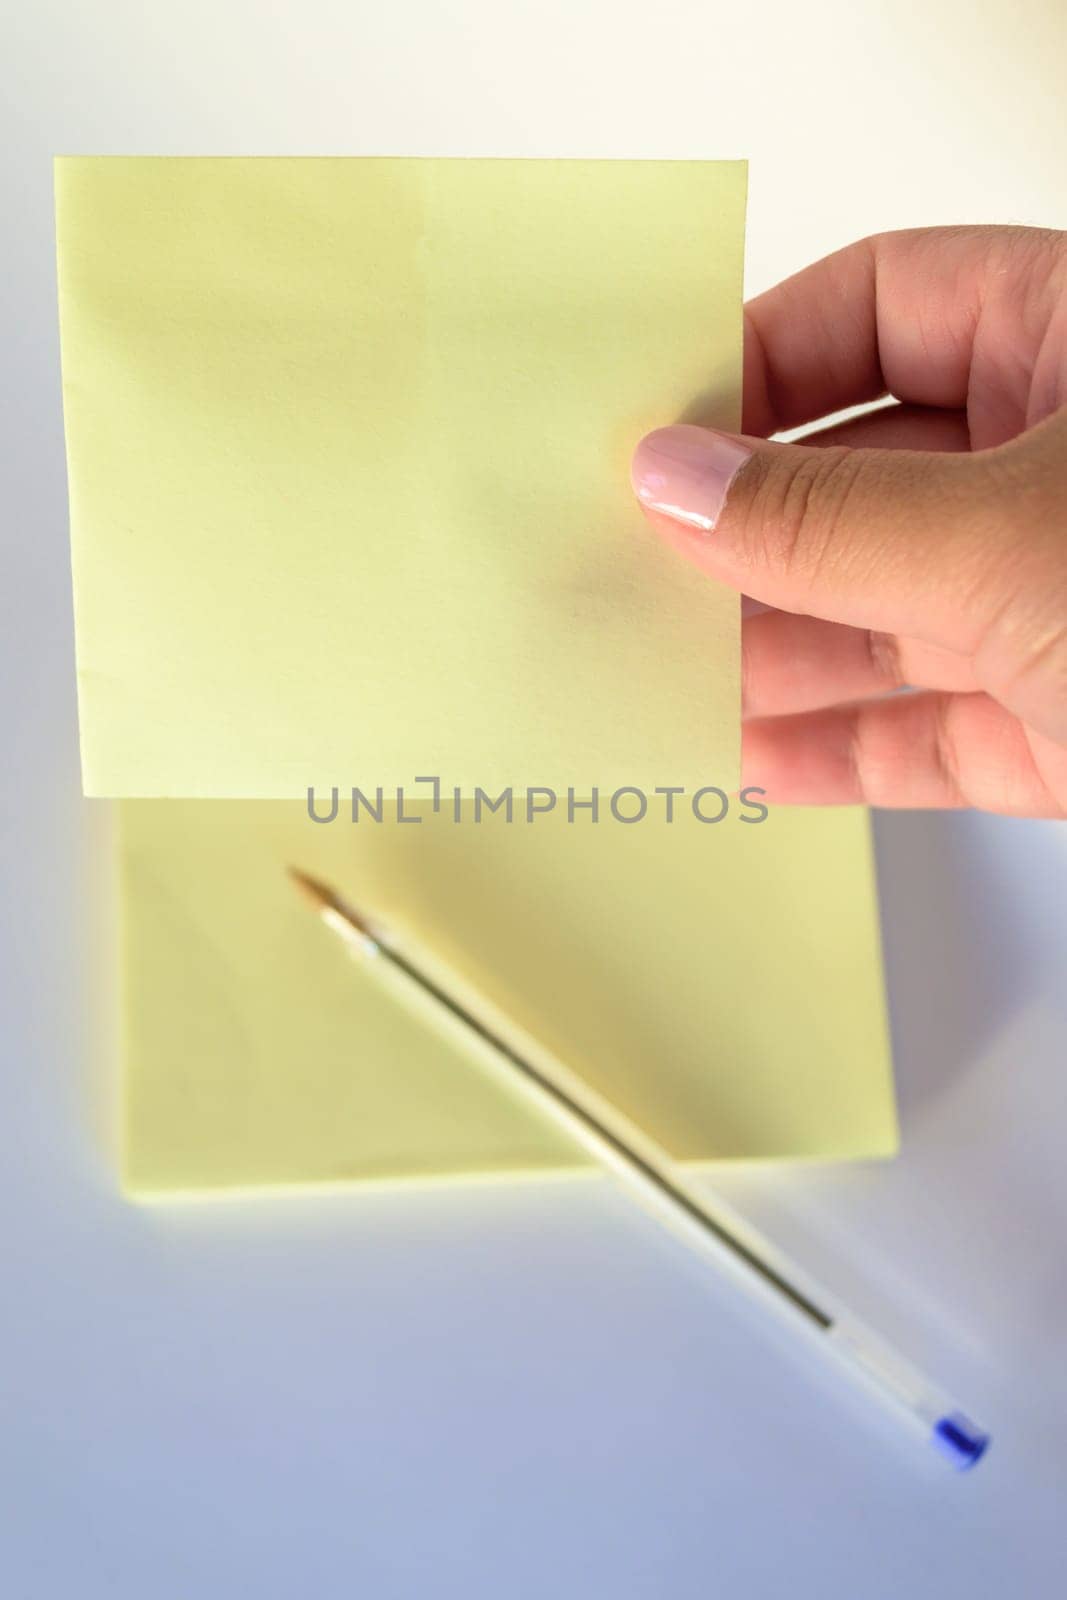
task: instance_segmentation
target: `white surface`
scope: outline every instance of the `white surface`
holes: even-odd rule
[[[0,1184],[0,1570],[6,1595],[40,1597],[502,1597],[958,1597],[1053,1594],[1061,1583],[1067,1442],[1065,1227],[1065,834],[1057,826],[917,814],[879,820],[887,950],[904,1128],[904,1157],[885,1167],[730,1172],[722,1188],[996,1429],[994,1451],[972,1476],[954,1477],[861,1398],[826,1384],[597,1182],[396,1196],[311,1198],[135,1211],[116,1198],[107,1142],[114,1088],[110,1064],[93,1045],[108,972],[103,811],[79,800],[52,254],[50,156],[65,152],[361,152],[750,156],[750,288],[755,289],[863,231],[912,223],[1011,219],[1065,225],[1062,3],[734,5],[468,1],[398,5],[226,3],[67,5],[41,0],[5,16],[2,174],[5,196],[2,659],[3,1034]]]

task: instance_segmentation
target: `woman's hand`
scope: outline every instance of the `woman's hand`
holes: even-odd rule
[[[654,525],[679,552],[747,596],[743,628],[744,782],[766,788],[769,801],[983,809],[1028,816],[1067,816],[1067,234],[1015,228],[954,228],[889,234],[860,242],[810,267],[754,301],[746,311],[744,436],[674,425],[645,436],[634,455],[633,487]],[[887,394],[899,403],[807,436],[802,444],[766,443],[765,436]]]

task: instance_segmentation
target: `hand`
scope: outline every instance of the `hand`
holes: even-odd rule
[[[1016,228],[952,228],[887,234],[855,244],[808,268],[752,302],[746,312],[744,436],[678,424],[645,436],[634,456],[634,488],[655,528],[683,555],[747,596],[743,626],[744,783],[764,787],[771,802],[977,808],[1018,815],[1067,816],[1067,234]],[[802,444],[766,443],[766,436],[888,394],[898,403],[807,435]]]

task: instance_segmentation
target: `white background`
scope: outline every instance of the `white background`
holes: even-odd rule
[[[731,4],[571,0],[300,4],[36,0],[5,12],[1,170],[4,204],[2,498],[2,1097],[0,1125],[0,1587],[14,1599],[124,1597],[543,1597],[1024,1597],[1062,1587],[1067,1478],[1065,1089],[1065,835],[1059,826],[965,816],[883,815],[877,828],[905,1153],[890,1166],[729,1171],[721,1188],[995,1427],[996,1445],[976,1473],[958,1478],[867,1402],[826,1382],[597,1181],[133,1209],[116,1197],[111,1146],[115,1085],[107,1035],[111,955],[104,809],[79,799],[51,214],[53,153],[409,153],[751,158],[750,292],[850,238],[882,227],[954,221],[1067,222],[1063,0]]]

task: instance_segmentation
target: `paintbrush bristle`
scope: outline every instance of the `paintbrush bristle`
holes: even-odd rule
[[[299,892],[318,915],[331,911],[342,918],[368,937],[373,937],[373,932],[368,923],[352,905],[341,898],[333,888],[301,870],[290,865],[286,868],[290,878]]]

